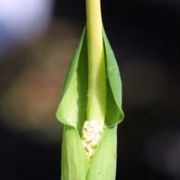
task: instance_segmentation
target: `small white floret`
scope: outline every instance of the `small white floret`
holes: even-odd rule
[[[83,144],[87,153],[89,157],[92,157],[94,153],[94,148],[97,146],[101,139],[101,137],[103,130],[103,124],[100,123],[94,120],[88,120],[90,121],[85,121],[82,131],[82,134]]]

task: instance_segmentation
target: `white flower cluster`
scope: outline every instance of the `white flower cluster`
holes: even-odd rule
[[[95,120],[88,120],[90,121],[85,121],[82,131],[82,134],[83,144],[86,150],[87,154],[89,158],[93,156],[94,152],[94,149],[98,144],[101,138],[103,130],[103,124],[99,123]]]

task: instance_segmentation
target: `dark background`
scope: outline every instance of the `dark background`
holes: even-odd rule
[[[118,141],[118,156],[117,179],[128,180],[138,179],[141,180],[176,180],[180,179],[180,111],[179,105],[180,99],[180,87],[179,82],[180,68],[179,63],[180,53],[179,49],[180,31],[180,2],[174,0],[168,1],[158,0],[138,0],[114,1],[102,0],[102,8],[104,25],[110,41],[116,55],[122,76],[123,86],[123,106],[125,113],[125,121],[119,126]],[[11,125],[13,117],[4,115],[4,110],[1,106],[0,123],[0,179],[5,180],[37,179],[50,180],[58,180],[60,176],[60,128],[58,125],[58,130],[53,127],[51,131],[48,135],[44,135],[48,129],[48,125],[44,126],[44,130],[39,130],[43,134],[37,133],[39,129],[27,128],[21,130],[21,126]],[[5,94],[10,86],[23,71],[32,64],[31,60],[32,54],[31,45],[22,46],[14,51],[12,47],[5,56],[3,55],[0,62],[0,83],[1,98]],[[73,40],[75,48],[82,28],[85,23],[85,5],[83,0],[60,0],[55,2],[53,9],[53,14],[51,22],[48,28],[54,27],[53,22],[68,22],[73,25],[66,28],[74,28],[71,31],[77,32],[77,39]],[[61,37],[58,33],[63,26],[59,26],[59,29],[55,31],[59,37],[57,41],[61,41]],[[44,38],[52,36],[51,31],[47,30],[47,34]],[[56,131],[55,138],[48,138],[53,135],[53,130]],[[43,87],[36,91],[47,91]],[[41,49],[45,52],[44,47],[40,42]],[[57,96],[53,106],[57,106]],[[27,61],[20,61],[25,57]],[[53,115],[53,122],[56,121]],[[65,60],[69,60],[66,55]],[[26,116],[23,116],[25,122]],[[55,38],[53,34],[53,41]]]

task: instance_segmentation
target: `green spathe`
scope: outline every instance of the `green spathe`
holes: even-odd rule
[[[86,156],[84,147],[83,147],[81,139],[79,135],[78,131],[71,127],[65,126],[64,127],[62,149],[62,155],[61,164],[62,168],[61,175],[61,180],[86,180],[86,178],[88,170],[88,161],[87,156]]]
[[[87,50],[87,45],[85,35],[85,30],[84,30],[80,41],[79,46],[76,50],[70,64],[66,77],[62,94],[61,101],[56,114],[58,119],[62,124],[70,126],[75,128],[76,129],[80,130],[82,126],[84,121],[86,120],[87,102],[87,93],[88,79]]]
[[[56,114],[58,119],[62,124],[74,127],[75,129],[79,129],[81,123],[81,126],[85,120],[87,120],[86,116],[87,106],[87,88],[88,82],[87,84],[88,79],[87,46],[86,29],[84,29],[80,42],[79,46],[75,52],[74,56],[71,61],[64,85],[63,94],[62,92],[61,102],[59,106]],[[122,88],[119,70],[114,54],[105,33],[103,31],[104,49],[106,66],[107,80],[107,101],[106,116],[105,123],[108,127],[112,127],[119,123],[123,120],[124,114],[121,107],[122,103]]]
[[[62,149],[62,163],[61,180],[115,180],[116,166],[117,130],[117,124],[122,122],[124,116],[121,105],[122,103],[122,88],[119,70],[115,57],[105,33],[103,31],[104,50],[106,67],[107,87],[107,92],[106,99],[107,103],[106,110],[105,123],[105,127],[102,138],[98,146],[95,150],[94,156],[89,160],[87,156],[84,148],[82,143],[81,134],[82,127],[87,118],[88,74],[88,65],[87,46],[86,27],[82,34],[79,46],[76,51],[71,61],[64,85],[61,101],[56,114],[59,121],[64,125]]]
[[[64,125],[63,140],[62,148],[61,175],[61,180],[115,180],[116,172],[116,160],[117,138],[117,125],[113,128],[108,128],[104,130],[103,136],[101,140],[101,142],[96,150],[95,154],[92,159],[88,159],[86,153],[85,155],[85,150],[82,144],[82,142],[77,130],[71,127],[65,126]]]

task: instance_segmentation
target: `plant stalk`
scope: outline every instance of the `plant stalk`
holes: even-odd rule
[[[101,14],[101,5],[100,0],[86,0],[87,30],[87,36],[88,58],[88,91],[87,112],[87,120],[95,120],[104,123],[106,107],[106,80],[105,63],[104,56],[103,37],[102,32],[103,26]]]

